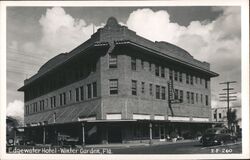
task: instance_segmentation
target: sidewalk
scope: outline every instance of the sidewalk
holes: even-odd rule
[[[198,140],[180,140],[175,142],[167,141],[159,141],[155,142],[155,140],[151,145],[148,143],[122,143],[124,144],[120,143],[106,144],[93,144],[84,146],[84,147],[89,148],[125,148],[142,147],[148,146],[163,145],[169,145],[179,143],[183,143],[194,142]]]

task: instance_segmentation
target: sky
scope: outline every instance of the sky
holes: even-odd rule
[[[166,41],[181,47],[186,50],[196,59],[210,63],[211,70],[220,74],[220,77],[212,78],[211,85],[212,107],[226,107],[226,103],[219,102],[219,94],[225,86],[219,84],[220,82],[236,80],[238,82],[232,86],[237,94],[237,101],[230,104],[236,106],[241,104],[241,14],[240,7],[205,7],[197,6],[195,7],[62,7],[7,7],[7,14],[7,107],[7,115],[23,119],[23,93],[16,90],[21,87],[25,79],[35,74],[42,65],[51,58],[63,52],[69,52],[89,38],[93,33],[93,27],[95,31],[104,25],[110,16],[114,16],[120,24],[125,25],[130,29],[135,31],[139,35],[153,41]]]

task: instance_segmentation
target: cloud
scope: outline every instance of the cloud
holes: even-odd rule
[[[85,41],[92,35],[93,29],[93,24],[86,24],[85,20],[81,19],[74,19],[71,15],[67,14],[63,8],[59,7],[55,7],[47,10],[45,14],[41,16],[39,22],[42,31],[42,35],[41,39],[37,42],[27,42],[23,45],[23,49],[28,52],[31,52],[39,54],[47,58],[47,60],[61,53],[69,52],[70,51]],[[96,29],[98,26],[94,26]]]
[[[12,117],[18,120],[19,123],[23,123],[24,117],[24,103],[22,101],[18,100],[14,100],[14,101],[9,103],[7,107],[6,113],[8,117],[9,116]]]
[[[223,11],[221,15],[213,21],[193,21],[187,26],[181,26],[178,24],[170,21],[170,16],[167,11],[163,10],[154,12],[150,9],[139,9],[131,13],[127,21],[127,25],[130,29],[135,30],[137,34],[153,41],[166,41],[175,44],[188,51],[194,58],[211,63],[211,69],[220,74],[220,77],[214,78],[212,79],[212,83],[214,94],[218,96],[219,90],[219,82],[231,80],[235,80],[240,84],[235,88],[240,91],[241,78],[241,43],[240,36],[241,30],[240,7],[213,7],[213,10],[219,10]],[[212,105],[224,105],[218,101],[216,96],[212,96]]]

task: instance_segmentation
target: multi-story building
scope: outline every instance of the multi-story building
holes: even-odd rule
[[[228,123],[227,116],[228,108],[226,107],[215,107],[217,108],[212,108],[212,121],[214,122],[218,122],[223,124],[223,125],[228,127]],[[235,122],[232,127],[234,127],[231,129],[234,129],[236,131],[240,130],[242,128],[241,119],[242,115],[241,117],[242,112],[241,110],[241,106],[233,106],[229,108],[234,115],[234,120]]]
[[[52,143],[57,136],[64,134],[79,138],[79,143],[107,143],[118,142],[122,143],[139,141],[164,140],[172,131],[176,132],[181,136],[198,132],[203,132],[203,130],[211,125],[211,99],[210,78],[218,75],[217,73],[210,71],[210,65],[206,62],[201,62],[195,59],[186,51],[172,44],[165,42],[153,42],[139,36],[133,31],[124,26],[119,25],[116,19],[112,17],[108,19],[106,25],[91,36],[91,38],[68,53],[63,53],[53,58],[43,65],[35,75],[24,81],[24,86],[18,90],[23,91],[25,96],[25,118],[26,132],[38,143]]]

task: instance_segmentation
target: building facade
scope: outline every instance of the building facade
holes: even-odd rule
[[[210,65],[206,62],[201,62],[195,59],[186,51],[172,44],[165,42],[153,42],[139,36],[133,31],[124,26],[119,25],[116,19],[112,17],[108,19],[106,25],[91,36],[91,38],[68,53],[63,53],[53,58],[43,65],[35,75],[24,81],[24,86],[18,90],[23,91],[25,96],[25,117],[26,133],[38,143],[54,143],[55,138],[63,134],[79,138],[79,144],[90,143],[123,143],[138,142],[158,140],[164,140],[174,132],[180,136],[187,137],[203,131],[211,125],[211,98],[210,79],[218,75],[217,73],[210,71]]]
[[[212,120],[213,122],[217,122],[221,123],[225,126],[228,126],[227,113],[227,109],[228,111],[227,107],[215,107],[217,108],[212,108]],[[229,108],[232,110],[230,111],[234,113],[235,117],[235,122],[232,127],[234,128],[231,128],[235,131],[237,131],[241,129],[242,127],[241,121],[242,117],[241,114],[242,116],[241,106],[233,106]]]

